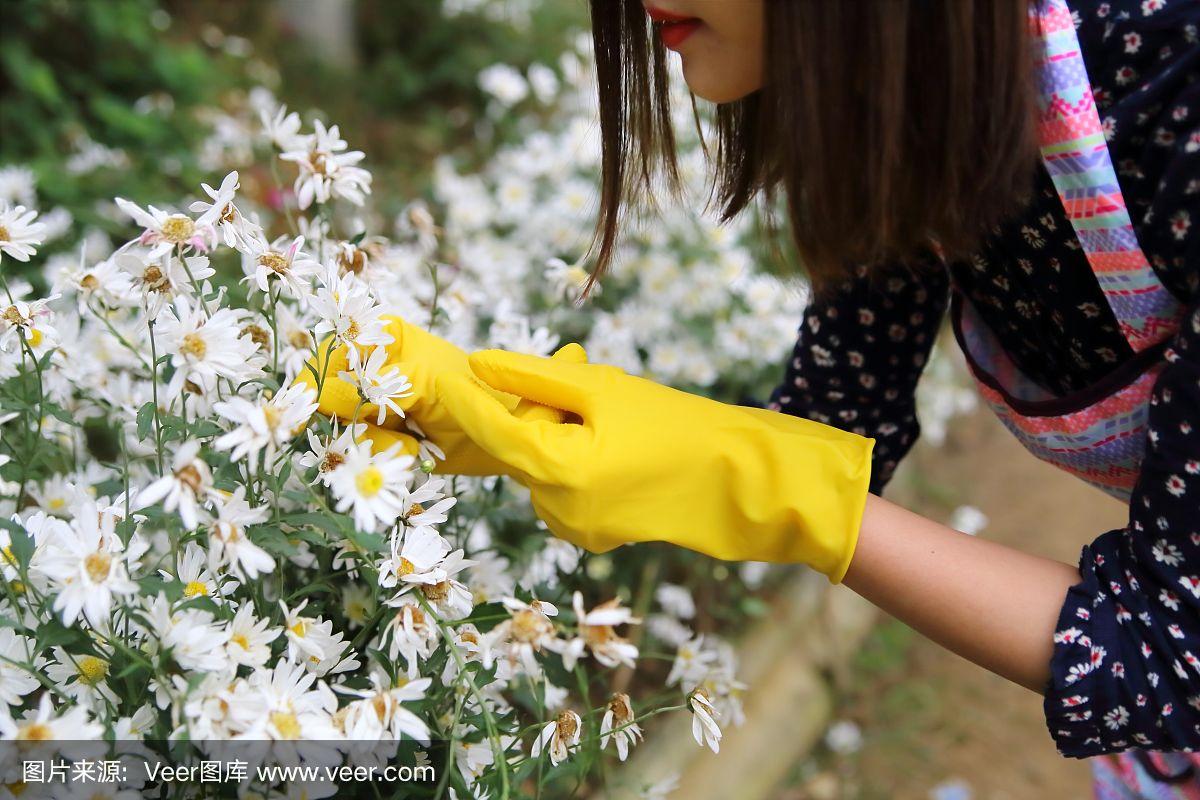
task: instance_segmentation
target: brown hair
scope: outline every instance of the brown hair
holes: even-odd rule
[[[717,106],[713,198],[726,220],[761,195],[769,202],[777,189],[784,189],[791,231],[806,272],[818,288],[846,274],[853,265],[908,259],[936,244],[948,257],[969,254],[989,230],[1018,209],[1027,197],[1037,157],[1028,0],[764,0],[765,86],[746,98]],[[653,31],[640,0],[591,0],[602,140],[602,180],[593,281],[613,258],[624,205],[648,186],[659,168],[669,183],[676,183],[664,48]]]

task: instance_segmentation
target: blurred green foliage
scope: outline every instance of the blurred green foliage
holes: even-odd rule
[[[552,66],[586,21],[583,2],[523,0],[528,13],[508,16],[506,0],[490,0],[476,10],[446,16],[441,0],[358,0],[353,5],[354,65],[334,66],[291,25],[287,8],[276,0],[7,0],[0,29],[0,166],[22,164],[31,168],[37,179],[39,210],[63,205],[81,225],[116,231],[102,204],[118,195],[143,203],[174,205],[195,194],[200,182],[220,179],[200,169],[196,155],[208,129],[200,120],[204,111],[225,106],[252,86],[265,85],[290,107],[338,123],[353,148],[365,150],[378,196],[408,198],[423,192],[431,159],[448,151],[469,160],[485,157],[497,140],[516,133],[517,116],[481,125],[488,99],[478,86],[477,75],[485,67],[502,61],[522,69],[535,62]],[[68,161],[90,142],[124,151],[128,164],[83,171],[69,171]]]
[[[170,30],[156,0],[5,0],[4,25],[0,27],[0,164],[22,163],[32,168],[38,180],[39,207],[43,210],[62,204],[83,224],[104,224],[94,201],[122,194],[151,202],[178,197],[181,185],[193,186],[200,176],[195,165],[195,148],[202,135],[192,112],[199,107],[216,103],[222,94],[244,82],[242,62]],[[126,151],[129,157],[128,167],[69,173],[65,163],[89,140]]]

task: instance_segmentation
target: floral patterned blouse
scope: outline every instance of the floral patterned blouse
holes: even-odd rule
[[[1152,395],[1147,450],[1125,527],[1104,533],[1081,552],[1080,583],[1070,589],[1061,612],[1044,706],[1050,731],[1063,755],[1082,757],[1132,748],[1200,751],[1200,231],[1200,12],[1199,0],[1068,0],[1119,182],[1141,245],[1160,280],[1188,309]],[[880,492],[920,433],[914,400],[916,386],[947,309],[950,282],[970,300],[1022,371],[1059,396],[1091,385],[1132,357],[1047,174],[1042,168],[1028,211],[996,231],[975,258],[944,267],[929,257],[923,267],[858,273],[830,294],[809,304],[783,385],[773,394],[772,407],[875,438],[872,492]]]

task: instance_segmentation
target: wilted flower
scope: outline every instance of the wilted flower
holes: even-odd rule
[[[582,722],[578,714],[570,710],[564,710],[558,714],[555,720],[545,725],[531,748],[531,756],[538,757],[544,750],[548,752],[551,764],[556,765],[567,759],[572,748],[579,744]]]
[[[616,693],[609,699],[601,724],[601,748],[605,749],[610,741],[614,741],[620,761],[625,761],[630,748],[642,738],[641,728],[636,723],[629,696],[623,693]]]

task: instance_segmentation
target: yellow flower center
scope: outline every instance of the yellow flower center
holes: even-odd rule
[[[344,463],[345,457],[340,453],[330,450],[325,453],[325,455],[319,467],[320,472],[329,472],[335,470]]]
[[[343,336],[347,341],[355,341],[361,332],[358,322],[352,319]]]
[[[193,234],[195,230],[195,224],[191,219],[183,215],[172,215],[164,221],[161,230],[163,237],[168,241],[174,244],[180,244],[186,242]]]
[[[203,359],[207,351],[207,344],[203,338],[198,333],[188,333],[183,338],[180,347],[180,352],[185,355],[193,357],[197,359]]]
[[[303,349],[308,347],[310,343],[309,335],[304,331],[299,329],[295,329],[289,334],[288,339],[289,343],[294,347],[298,349]]]
[[[237,633],[231,636],[231,642],[246,650],[250,650],[250,643],[245,634]]]
[[[11,241],[9,232],[5,226],[0,225],[0,242],[4,242]]]
[[[16,326],[23,324],[25,320],[16,306],[9,306],[3,313],[4,320],[11,325]]]
[[[99,281],[94,274],[88,273],[80,281],[81,287],[88,290],[95,290],[99,285]]]
[[[403,557],[401,557],[395,570],[397,577],[404,577],[411,574],[415,571],[415,565],[409,560]]]
[[[41,332],[35,328],[30,330],[28,338],[29,345],[34,348],[39,347],[43,340],[43,336]]]
[[[536,643],[552,631],[552,626],[543,614],[530,610],[522,610],[513,615],[511,629],[513,638],[525,643]]]
[[[32,722],[18,730],[16,739],[26,741],[46,741],[53,740],[54,738],[52,729],[46,724],[38,722]]]
[[[449,596],[450,590],[450,584],[447,580],[442,582],[422,586],[422,590],[427,599],[436,602],[443,601]]]
[[[183,594],[189,598],[201,596],[209,596],[208,588],[205,583],[198,581],[191,581],[186,584]]]
[[[112,563],[112,559],[107,553],[97,552],[88,555],[84,560],[84,564],[85,572],[93,583],[102,583],[108,578],[111,570]]]
[[[274,251],[269,251],[259,256],[258,261],[259,265],[263,266],[277,274],[282,275],[287,273],[290,265],[286,257],[279,253]]]
[[[281,736],[286,739],[298,739],[301,734],[301,728],[297,718],[293,712],[271,712],[269,716],[272,723]]]
[[[263,406],[264,419],[269,429],[274,430],[278,427],[283,414],[277,407],[270,405]]]
[[[304,619],[298,619],[293,625],[289,627],[289,630],[297,636],[303,638],[306,634],[306,625]]]
[[[374,466],[370,466],[358,474],[355,480],[357,490],[363,497],[373,497],[382,489],[384,482],[384,477],[381,471]]]
[[[10,565],[16,565],[16,561],[10,545],[4,545],[0,550],[0,560]]]
[[[388,708],[387,699],[384,695],[376,694],[371,700],[371,704],[380,722],[383,722],[386,718]]]
[[[107,675],[109,665],[107,661],[94,656],[89,655],[78,660],[79,681],[90,686],[95,686],[105,679]]]

